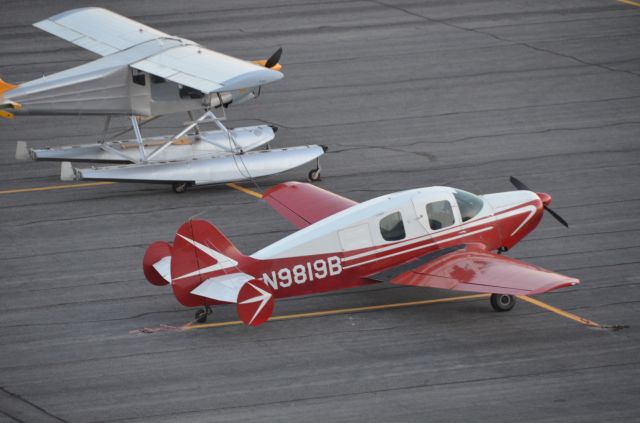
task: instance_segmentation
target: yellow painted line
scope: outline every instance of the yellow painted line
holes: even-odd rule
[[[476,294],[472,295],[460,296],[429,300],[424,300],[400,303],[385,304],[381,305],[334,309],[312,312],[275,316],[268,319],[268,321],[278,321],[298,319],[304,318],[356,313],[392,309],[412,307],[423,305],[454,302],[486,298],[491,294]],[[517,296],[522,300],[589,327],[600,328],[608,328],[608,326],[604,326],[588,319],[581,317],[545,303],[539,300],[526,296]],[[242,321],[237,320],[204,324],[187,324],[182,327],[183,330],[187,330],[224,327],[231,326],[243,325]]]
[[[635,7],[640,7],[640,3],[630,0],[617,0],[618,2],[623,3],[630,5],[637,6]]]
[[[288,320],[312,317],[318,317],[342,314],[347,314],[364,312],[380,310],[413,307],[423,305],[453,302],[486,298],[490,294],[475,294],[473,295],[459,296],[428,300],[424,300],[400,303],[396,303],[373,306],[368,306],[348,308],[335,309],[313,312],[293,314],[278,316],[274,316],[268,319],[268,321],[275,321]],[[185,330],[223,327],[245,324],[241,321],[228,321],[205,324],[188,324],[182,327]]]
[[[0,191],[0,195],[19,193],[44,191],[64,189],[77,188],[90,187],[104,185],[113,184],[116,182],[92,182],[90,183],[81,183],[75,184],[59,185],[40,187],[36,187],[20,189],[14,189],[10,190]]]
[[[526,296],[519,296],[519,298],[525,301],[547,310],[569,319],[590,327],[603,328],[604,326],[590,320],[581,317],[545,303],[536,299]]]
[[[234,183],[227,183],[226,185],[231,188],[235,189],[242,192],[260,199],[263,197],[262,194],[259,193],[250,189],[243,187]]]

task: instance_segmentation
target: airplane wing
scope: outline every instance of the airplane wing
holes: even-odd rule
[[[208,94],[215,92],[234,90],[266,84],[280,79],[284,76],[280,72],[210,50],[198,45],[182,45],[161,52],[140,61],[130,64],[131,67],[201,91]]]
[[[130,64],[131,67],[200,91],[206,94],[255,87],[279,80],[283,77],[282,73],[272,69],[209,50],[191,41],[172,36],[110,11],[96,7],[87,7],[64,12],[34,24],[38,28],[100,55],[105,56],[121,51],[151,40],[163,38],[180,42],[176,44],[168,44],[165,50]]]
[[[462,291],[481,292],[512,295],[524,295],[537,294],[561,288],[578,284],[580,280],[566,276],[511,258],[489,252],[479,245],[469,244],[460,249],[447,253],[392,278],[390,283],[405,285],[437,288]]]
[[[266,191],[263,195],[264,200],[281,215],[291,222],[293,225],[300,229],[357,204],[357,202],[322,189],[308,183],[292,182],[287,182],[275,186]]]
[[[141,43],[154,39],[166,37],[173,38],[167,34],[135,21],[102,8],[94,7],[87,7],[70,10],[35,23],[34,26],[49,33],[100,55],[104,56],[121,51]]]

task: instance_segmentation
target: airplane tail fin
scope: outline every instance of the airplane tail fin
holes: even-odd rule
[[[189,220],[180,227],[176,234],[172,248],[171,267],[170,271],[173,291],[178,301],[187,306],[202,305],[202,299],[193,295],[192,291],[207,279],[225,275],[243,273],[243,268],[254,260],[242,254],[222,233],[222,232],[209,222],[202,220]]]
[[[4,81],[0,78],[0,94],[13,89],[17,87],[17,85],[15,85],[8,83]]]
[[[188,307],[207,306],[218,303],[236,303],[238,316],[246,325],[257,326],[268,320],[274,308],[274,293],[265,282],[250,275],[251,269],[255,270],[256,259],[243,255],[215,226],[203,220],[189,220],[182,225],[177,232],[173,245],[161,241],[151,244],[148,248],[143,261],[143,270],[148,281],[155,285],[171,284],[175,296],[181,304]],[[206,319],[207,311],[201,309],[196,315],[196,320],[203,323]]]
[[[22,108],[22,104],[3,98],[2,95],[5,92],[11,90],[18,86],[6,82],[0,79],[0,118],[11,119],[14,117],[14,114],[6,110],[9,109],[17,110]]]

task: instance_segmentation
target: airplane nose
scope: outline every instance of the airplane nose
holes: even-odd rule
[[[544,206],[546,206],[550,205],[552,201],[552,197],[548,194],[543,192],[536,192],[536,193],[542,202]]]

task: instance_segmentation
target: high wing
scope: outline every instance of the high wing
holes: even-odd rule
[[[86,7],[67,11],[38,22],[34,26],[81,47],[103,56],[118,52],[147,41],[163,37],[172,38],[167,34],[102,8],[94,7]]]
[[[564,287],[578,284],[579,280],[550,271],[518,260],[495,254],[485,250],[481,245],[469,244],[460,249],[442,255],[428,262],[396,276],[391,279],[391,283],[405,285],[437,288],[462,291],[481,292],[512,295],[525,295],[542,293]]]
[[[36,23],[36,27],[100,55],[105,56],[120,52],[150,41],[160,39],[164,46],[162,51],[137,58],[129,65],[133,68],[200,91],[207,94],[257,87],[281,79],[283,74],[275,70],[207,49],[192,41],[170,35],[105,9],[94,7],[88,7],[67,11]]]
[[[263,195],[263,199],[274,209],[299,229],[306,227],[318,221],[357,204],[357,202],[322,189],[308,183],[291,182],[287,182],[275,186],[266,191]]]
[[[198,90],[208,94],[214,92],[229,91],[266,84],[280,79],[284,76],[280,72],[210,50],[198,45],[182,45],[161,52],[145,59],[129,65],[134,68]]]

